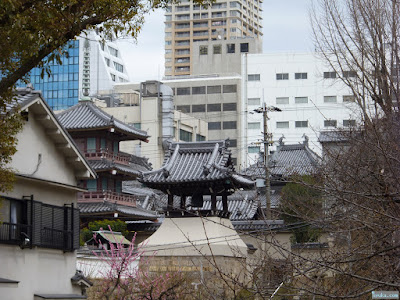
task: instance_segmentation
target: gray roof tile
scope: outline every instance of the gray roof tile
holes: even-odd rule
[[[146,131],[137,129],[114,118],[99,108],[90,101],[80,101],[78,104],[58,114],[57,117],[62,125],[69,131],[85,129],[95,129],[112,128],[130,137],[129,139],[137,139],[145,141],[149,137]]]
[[[141,208],[138,208],[127,206],[106,202],[99,202],[95,203],[78,203],[78,206],[82,215],[88,214],[101,213],[108,213],[117,212],[124,215],[132,217],[148,218],[152,219],[157,218],[157,214],[153,211],[146,210]]]

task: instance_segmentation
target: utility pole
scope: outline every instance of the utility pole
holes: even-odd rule
[[[262,113],[263,115],[263,127],[264,133],[263,131],[264,154],[264,162],[265,180],[266,190],[265,194],[266,200],[266,216],[267,220],[272,220],[271,205],[271,190],[270,183],[269,160],[269,138],[267,120],[268,122],[268,111],[272,111],[281,112],[282,110],[278,108],[273,106],[267,107],[265,102],[263,102],[263,107],[257,109],[253,112]]]
[[[267,209],[266,214],[267,220],[271,220],[271,200],[270,185],[269,164],[269,145],[268,128],[267,123],[268,119],[266,103],[264,101],[263,103],[263,107],[262,111],[263,117],[263,127],[264,133],[263,137],[264,149],[264,163],[265,177],[266,189],[265,193],[266,199],[266,205]]]

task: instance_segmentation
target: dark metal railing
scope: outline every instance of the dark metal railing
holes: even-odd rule
[[[40,241],[41,246],[51,248],[65,250],[67,251],[72,249],[71,248],[72,232],[70,231],[64,230],[60,230],[45,227],[45,228],[41,229],[41,243]]]
[[[24,242],[25,238],[26,237],[30,237],[31,235],[32,230],[32,226],[24,224],[23,224],[4,222],[0,223],[0,242],[4,243],[13,244],[20,244]]]

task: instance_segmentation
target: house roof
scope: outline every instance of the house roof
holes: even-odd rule
[[[98,129],[114,130],[121,134],[121,140],[132,140],[136,139],[144,141],[147,141],[149,136],[146,131],[140,130],[134,127],[124,123],[105,112],[98,107],[91,101],[81,101],[76,105],[58,114],[57,117],[66,129],[71,132],[75,131],[100,130]]]
[[[286,178],[292,175],[303,175],[310,174],[316,171],[320,159],[318,155],[309,148],[307,143],[295,144],[288,145],[282,144],[278,146],[276,151],[269,156],[269,170],[271,177]],[[265,177],[265,169],[263,161],[259,161],[245,170],[245,174],[256,178],[259,177]]]
[[[128,206],[107,202],[90,202],[84,203],[78,202],[78,206],[80,210],[80,215],[84,217],[84,216],[105,215],[103,214],[112,215],[115,213],[118,213],[120,218],[150,219],[155,219],[159,216],[153,211],[147,210],[146,209]]]
[[[339,130],[334,130],[332,131],[321,131],[319,136],[318,141],[321,143],[336,143],[340,142],[341,143],[348,142],[350,138],[350,133],[349,131]]]
[[[227,146],[226,141],[222,140],[223,141],[197,142],[184,143],[170,142],[166,151],[163,165],[160,169],[144,173],[139,180],[149,187],[161,190],[176,195],[211,194],[210,188],[218,191],[222,191],[231,193],[237,188],[250,188],[254,187],[254,182],[235,173],[231,158],[231,153]]]
[[[98,234],[106,240],[111,243],[115,244],[119,244],[130,245],[131,243],[119,232],[114,232],[102,230],[98,230],[100,231],[95,231],[93,232],[94,234]]]
[[[97,176],[95,172],[81,153],[72,138],[55,116],[53,112],[44,99],[40,91],[37,91],[30,87],[23,88],[16,88],[14,100],[18,106],[18,111],[32,111],[36,117],[46,130],[46,132],[50,138],[54,141],[60,151],[69,160],[71,165],[75,171],[76,177],[81,179],[96,178]]]

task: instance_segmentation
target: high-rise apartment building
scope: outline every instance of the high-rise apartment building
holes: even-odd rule
[[[256,0],[230,1],[218,0],[211,5],[207,6],[196,4],[189,0],[183,0],[178,3],[168,7],[166,12],[165,31],[165,77],[174,76],[193,75],[193,58],[194,46],[196,42],[203,42],[215,40],[228,40],[246,37],[253,37],[257,39],[261,39],[262,33],[262,4],[263,0]],[[221,55],[233,53],[227,44],[223,49],[215,48]],[[207,51],[205,47],[199,51],[201,55]],[[243,49],[242,53],[250,50]]]
[[[83,91],[87,90],[90,95],[94,95],[98,94],[99,90],[111,90],[116,82],[128,82],[129,78],[118,47],[115,43],[109,40],[105,41],[93,31],[90,31],[67,43],[65,49],[68,53],[68,57],[64,55],[61,59],[62,65],[55,61],[50,64],[50,77],[45,73],[41,76],[42,70],[39,68],[32,69],[30,73],[30,81],[36,90],[40,90],[46,101],[53,110],[61,110],[75,105],[82,96]]]

